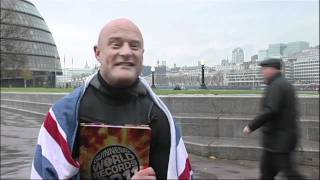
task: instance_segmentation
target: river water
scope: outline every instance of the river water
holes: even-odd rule
[[[30,179],[30,174],[32,161],[38,133],[43,120],[42,118],[34,118],[36,117],[22,115],[15,113],[9,111],[1,110],[1,179]]]

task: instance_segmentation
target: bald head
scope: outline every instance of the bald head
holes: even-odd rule
[[[111,34],[118,31],[125,31],[135,33],[138,39],[137,40],[141,41],[143,46],[143,38],[141,32],[138,27],[138,26],[128,19],[124,18],[118,18],[120,19],[115,19],[109,22],[104,26],[100,32],[98,40],[98,46],[102,45],[105,41],[105,38],[109,38],[110,34]]]
[[[138,27],[134,23],[127,19],[116,19],[106,24],[102,29],[99,35],[98,44],[94,48],[96,58],[101,64],[100,69],[100,73],[103,79],[110,85],[116,87],[127,87],[131,85],[137,81],[138,77],[141,72],[142,68],[144,48],[143,47],[143,40],[142,35]]]

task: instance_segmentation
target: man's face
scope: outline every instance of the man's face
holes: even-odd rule
[[[136,29],[131,26],[121,26],[113,26],[109,28],[101,34],[101,38],[99,40],[98,46],[95,47],[95,52],[97,60],[101,63],[100,71],[102,76],[105,81],[111,85],[115,87],[126,87],[132,85],[137,79],[142,70],[143,56],[144,49],[143,48],[143,40],[140,31]]]
[[[275,74],[279,72],[279,70],[272,67],[262,67],[261,69],[264,79],[267,80],[274,76]]]

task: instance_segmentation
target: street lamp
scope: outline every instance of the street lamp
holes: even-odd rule
[[[154,82],[154,77],[155,67],[152,66],[151,68],[152,76],[152,83],[151,88],[156,88]]]
[[[205,86],[204,73],[204,69],[205,61],[203,60],[202,59],[200,63],[201,63],[202,76],[201,80],[201,84],[200,89],[207,89],[206,84]]]
[[[54,75],[53,84],[53,88],[57,87],[56,86],[56,78],[57,80],[56,75],[56,61],[58,60],[58,56],[55,56],[54,63]]]
[[[256,89],[256,81],[255,83],[256,79],[256,63],[252,64],[254,65],[254,70],[253,83],[253,89]]]

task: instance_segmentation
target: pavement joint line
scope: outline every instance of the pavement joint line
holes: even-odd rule
[[[14,99],[16,100],[10,99],[1,99],[1,101],[17,102],[20,103],[18,102],[25,103],[40,104],[41,105],[52,105],[52,103],[46,103],[40,102],[28,101],[22,100],[18,100]]]
[[[25,113],[38,116],[43,117],[44,117],[47,115],[45,114],[33,111],[26,110],[12,107],[6,106],[1,105],[1,107],[0,105],[1,109],[3,109],[13,112],[18,112]]]

